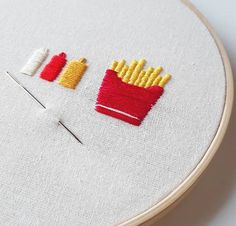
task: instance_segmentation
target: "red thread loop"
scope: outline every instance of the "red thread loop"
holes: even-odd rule
[[[44,68],[40,75],[40,79],[41,78],[48,81],[54,81],[57,77],[66,63],[67,61],[66,56],[67,55],[63,52],[58,55],[54,55],[51,59],[50,61]]]
[[[129,123],[137,126],[140,125],[143,120],[152,107],[160,97],[163,93],[164,89],[159,86],[154,86],[147,88],[140,87],[132,85],[125,83],[117,76],[117,72],[111,70],[107,70],[98,94],[96,106],[96,110],[101,113],[111,116]]]
[[[59,56],[65,58],[66,58],[66,53],[63,52],[58,55]]]

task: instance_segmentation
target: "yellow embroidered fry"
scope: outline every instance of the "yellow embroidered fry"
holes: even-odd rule
[[[115,69],[115,71],[119,74],[122,70],[125,64],[126,63],[124,59],[122,59],[122,60],[118,62],[118,64]]]
[[[123,78],[128,70],[129,69],[128,65],[125,65],[122,69],[120,73],[119,72],[118,77]]]
[[[128,83],[130,84],[134,84],[138,77],[141,71],[146,63],[146,60],[144,59],[143,59],[139,60],[139,61],[132,74],[130,78]]]
[[[134,85],[138,86],[138,85],[141,81],[141,80],[146,73],[146,71],[141,71],[138,76],[137,80],[135,81]]]
[[[159,85],[159,86],[164,88],[164,87],[168,82],[171,78],[171,75],[170,74],[166,74],[161,80],[158,85]]]
[[[121,81],[128,83],[129,80],[135,68],[138,63],[136,60],[133,60],[130,65],[129,69],[128,70],[123,78],[123,80]]]
[[[116,66],[117,68],[118,62],[117,61],[113,61],[110,67],[111,70],[115,70]]]
[[[141,81],[138,85],[138,86],[143,87],[144,87],[149,77],[154,70],[154,68],[150,67],[149,67],[147,71],[143,77],[142,77]]]
[[[147,88],[151,86],[153,82],[156,78],[161,72],[163,69],[162,67],[157,67],[149,77],[144,87]]]

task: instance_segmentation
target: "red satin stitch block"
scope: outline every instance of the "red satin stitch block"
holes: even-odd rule
[[[50,81],[50,82],[55,80],[61,71],[62,69],[65,65],[67,61],[66,58],[66,54],[63,52],[58,55],[54,55],[51,59],[50,61],[44,68],[40,75],[40,79],[41,78],[45,80]]]
[[[113,117],[124,121],[134,125],[139,126],[145,117],[152,107],[160,97],[163,93],[164,89],[159,86],[154,86],[147,88],[140,87],[132,85],[125,83],[118,77],[117,73],[113,70],[107,70],[105,76],[101,85],[97,99],[96,107],[96,111]]]

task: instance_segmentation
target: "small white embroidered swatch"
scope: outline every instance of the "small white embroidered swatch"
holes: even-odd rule
[[[48,55],[49,51],[47,48],[42,48],[35,50],[33,54],[24,66],[20,71],[21,73],[32,76],[33,75],[35,74],[38,69],[44,61]]]

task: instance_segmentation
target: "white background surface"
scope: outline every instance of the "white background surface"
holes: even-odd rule
[[[191,193],[173,210],[168,214],[158,223],[155,225],[162,226],[236,226],[236,144],[235,140],[236,128],[236,120],[235,116],[236,110],[236,106],[234,106],[230,123],[230,125],[224,140],[218,152],[210,166]],[[231,62],[234,74],[236,74],[236,9],[236,0],[221,0],[217,1],[213,0],[192,0],[192,2],[205,16],[214,28],[221,38],[228,52]]]

